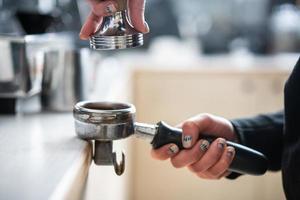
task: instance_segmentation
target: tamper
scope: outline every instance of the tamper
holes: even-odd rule
[[[91,36],[90,41],[90,47],[95,50],[104,50],[121,49],[137,47],[143,45],[143,34],[135,30],[129,22],[128,18],[127,5],[127,0],[117,0],[118,6],[117,11],[113,15],[104,17],[101,25],[94,35]]]
[[[77,136],[82,139],[89,140],[95,140],[94,157],[95,164],[100,165],[114,165],[116,174],[121,175],[125,168],[125,156],[122,152],[122,160],[118,164],[116,157],[116,153],[112,152],[113,140],[123,139],[135,134],[138,138],[147,139],[152,142],[151,143],[154,149],[156,149],[168,143],[174,143],[181,149],[183,149],[182,140],[182,130],[177,128],[172,127],[161,121],[156,124],[148,124],[135,122],[135,109],[134,105],[126,103],[110,102],[98,102],[84,101],[76,104],[73,111],[75,122],[75,128]],[[261,175],[265,173],[268,167],[267,158],[262,153],[242,145],[233,142],[227,141],[227,145],[235,148],[235,156],[229,168],[229,171],[236,172],[244,174]],[[211,142],[215,139],[213,138],[204,138]]]

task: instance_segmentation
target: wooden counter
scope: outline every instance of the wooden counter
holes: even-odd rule
[[[82,194],[91,161],[91,144],[77,138],[76,139],[73,122],[73,118],[71,113],[63,114],[39,114],[19,116],[0,116],[0,199],[39,199],[80,199]]]

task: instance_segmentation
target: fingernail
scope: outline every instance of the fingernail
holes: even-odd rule
[[[200,143],[200,149],[205,152],[205,150],[206,152],[209,147],[210,143],[206,140],[201,140]]]
[[[225,140],[223,139],[221,139],[219,140],[217,145],[220,150],[222,150],[225,146]]]
[[[234,155],[235,151],[236,150],[232,147],[228,147],[227,150],[227,156],[230,158]]]
[[[144,22],[144,30],[145,28],[144,33],[148,33],[150,30],[149,26],[147,22]]]
[[[79,35],[80,39],[85,40],[89,39],[89,37],[87,37],[81,33]]]
[[[168,148],[168,152],[171,156],[172,155],[176,154],[179,150],[179,149],[177,145],[172,145]]]
[[[108,4],[105,9],[106,13],[110,15],[114,13],[115,11],[116,13],[116,7],[112,4]]]
[[[192,136],[188,135],[185,135],[183,139],[183,147],[186,148],[190,148],[192,145]]]

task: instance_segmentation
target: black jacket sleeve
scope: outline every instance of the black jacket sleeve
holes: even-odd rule
[[[241,144],[254,149],[261,152],[267,156],[269,162],[269,166],[268,169],[274,171],[281,169],[281,158],[283,147],[283,134],[284,114],[282,111],[276,113],[260,115],[252,118],[236,119],[231,121],[238,136]],[[236,173],[231,173],[227,178],[231,179],[235,178],[240,175]]]

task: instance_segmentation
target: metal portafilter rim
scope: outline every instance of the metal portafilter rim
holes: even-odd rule
[[[100,102],[85,101],[77,103],[74,107],[73,113],[75,120],[75,126],[76,132],[79,137],[83,139],[96,140],[116,140],[128,137],[129,136],[134,133],[134,127],[135,113],[136,111],[134,105],[128,103],[110,102]]]
[[[108,120],[112,120],[111,121],[120,119],[120,117],[124,120],[126,120],[126,116],[129,120],[134,115],[136,111],[134,106],[133,105],[128,103],[112,102],[108,102],[104,101],[104,102],[83,101],[78,103],[74,106],[74,118],[84,122],[88,122],[90,123],[91,121],[96,123]]]

